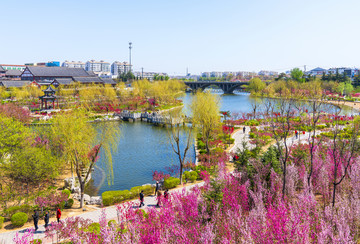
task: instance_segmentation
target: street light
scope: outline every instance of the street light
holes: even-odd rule
[[[131,73],[131,56],[132,42],[129,42],[129,57],[130,71]]]

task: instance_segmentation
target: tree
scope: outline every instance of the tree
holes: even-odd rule
[[[206,148],[208,155],[210,152],[209,145],[209,141],[211,133],[214,130],[219,126],[220,122],[219,99],[217,95],[207,92],[197,91],[193,98],[190,106],[192,117],[192,121],[194,125],[200,128],[203,138],[205,142]]]
[[[107,174],[108,183],[111,184],[113,180],[112,158],[111,154],[116,148],[120,130],[118,123],[114,122],[110,122],[98,124],[97,128],[93,127],[91,124],[87,123],[88,119],[84,109],[79,108],[57,116],[55,117],[51,126],[51,136],[57,140],[62,146],[62,157],[70,166],[72,171],[75,171],[80,186],[81,198],[80,207],[83,207],[85,185],[88,179],[89,175],[97,160],[101,149],[104,151],[104,160],[102,160]]]
[[[261,79],[256,77],[256,78],[251,79],[248,86],[247,90],[252,93],[256,93],[254,94],[261,92],[266,86],[266,85]]]
[[[291,73],[291,78],[294,80],[298,82],[302,83],[306,80],[303,77],[304,74],[303,73],[299,68],[295,68],[290,71]]]
[[[347,96],[350,96],[351,94],[354,89],[353,84],[352,86],[351,81],[347,81],[346,83],[345,81],[344,92]]]
[[[190,148],[193,137],[192,135],[193,125],[186,125],[184,121],[184,126],[176,125],[182,119],[184,119],[184,115],[175,111],[168,114],[169,118],[170,129],[167,130],[170,143],[174,152],[177,156],[179,160],[179,174],[180,184],[182,184],[182,179],[183,169],[185,166],[185,161],[187,153]],[[182,143],[186,146],[181,147]]]

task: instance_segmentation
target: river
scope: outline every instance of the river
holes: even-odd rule
[[[86,193],[92,195],[101,195],[102,192],[112,190],[122,190],[149,183],[154,183],[152,180],[152,172],[156,170],[159,171],[166,171],[166,167],[173,165],[178,165],[178,161],[173,151],[168,138],[168,134],[165,128],[142,122],[124,122],[120,124],[122,133],[118,146],[118,151],[113,156],[113,164],[114,180],[113,184],[108,184],[102,166],[101,156],[92,175],[92,180],[86,190]],[[218,93],[221,98],[221,110],[234,112],[250,112],[252,108],[252,104],[256,103],[261,104],[264,99],[250,97],[248,93],[226,94]],[[192,95],[187,93],[181,98],[184,103],[185,113],[188,113],[187,106],[190,104]],[[193,144],[189,151],[187,161],[195,161],[195,154]],[[347,109],[345,113],[350,113],[351,109]]]

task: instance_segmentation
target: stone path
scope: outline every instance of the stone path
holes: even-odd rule
[[[21,233],[25,233],[29,228],[25,228],[23,229],[9,232],[1,233],[0,236],[0,244],[9,244],[14,243],[13,239],[18,231],[21,235]],[[82,214],[76,216],[86,219],[88,219],[94,222],[98,222],[100,218],[102,209],[98,209],[98,210],[90,212],[85,212]],[[51,240],[45,240],[45,230],[44,225],[39,225],[39,229],[37,231],[34,235],[34,239],[42,239],[44,243],[55,243]],[[145,206],[142,207],[142,209],[146,209],[148,207],[156,207],[157,201],[155,196],[146,196],[144,199]],[[115,206],[105,207],[106,212],[107,220],[116,219],[118,218]],[[176,189],[169,191],[170,194],[175,192],[179,192],[183,190],[188,191],[192,188],[196,186],[201,186],[205,183],[203,182],[196,184]],[[138,206],[139,204],[139,200],[133,200],[133,205]]]

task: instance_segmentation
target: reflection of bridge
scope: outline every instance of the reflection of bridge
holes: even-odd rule
[[[227,94],[232,93],[237,89],[241,89],[243,87],[241,86],[247,85],[250,83],[248,82],[227,82],[207,81],[197,81],[195,82],[185,82],[186,85],[194,91],[201,89],[203,90],[209,86],[214,85],[215,85],[221,89]]]

